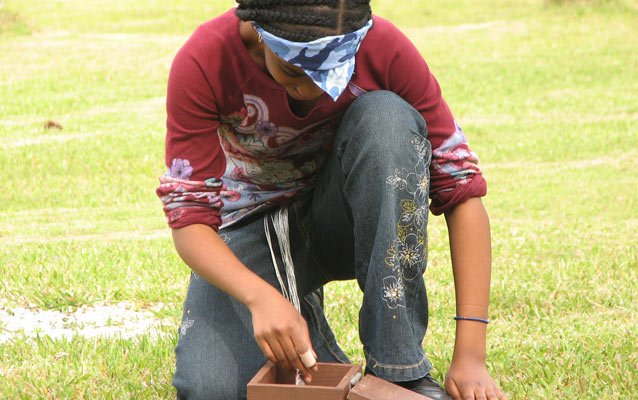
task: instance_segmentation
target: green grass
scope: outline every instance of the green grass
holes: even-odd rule
[[[94,340],[77,336],[69,340],[52,340],[45,336],[27,340],[19,339],[3,349],[2,362],[0,372],[4,377],[2,397],[7,399],[18,398],[28,399],[43,398],[91,399],[96,398],[110,399],[127,398],[161,399],[175,397],[170,383],[171,371],[167,366],[174,358],[173,349],[177,341],[177,333],[162,335],[146,335],[127,340],[118,338]]]
[[[638,393],[638,241],[638,51],[638,3],[634,0],[587,1],[525,0],[375,1],[372,9],[401,27],[424,55],[442,87],[446,99],[481,159],[490,190],[484,201],[491,216],[494,260],[488,345],[488,368],[511,399],[628,399]],[[20,305],[59,310],[106,302],[135,301],[140,310],[159,302],[169,305],[162,315],[175,321],[161,336],[151,334],[133,339],[92,339],[76,337],[69,341],[18,337],[0,345],[0,398],[148,398],[175,398],[170,382],[174,365],[173,346],[189,272],[174,252],[159,202],[153,192],[163,171],[164,101],[167,74],[173,55],[197,25],[227,9],[234,2],[181,0],[159,5],[151,1],[5,0],[0,12],[0,268],[0,298],[9,308]],[[431,218],[429,266],[425,276],[430,298],[431,323],[424,345],[441,381],[450,361],[454,339],[454,293],[445,225],[441,218]],[[327,289],[327,312],[344,351],[356,362],[363,362],[356,329],[360,294],[354,282],[330,284]],[[61,123],[63,130],[45,130],[43,125],[50,120]]]

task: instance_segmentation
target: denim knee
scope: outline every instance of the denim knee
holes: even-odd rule
[[[191,399],[195,400],[204,399],[220,399],[231,400],[246,398],[246,384],[247,382],[237,376],[232,376],[234,372],[228,371],[234,368],[223,367],[219,367],[218,370],[210,370],[219,366],[205,365],[201,364],[198,368],[182,368],[177,371],[173,377],[173,386],[177,389],[177,399]]]
[[[357,138],[367,141],[378,141],[381,148],[388,149],[396,140],[401,138],[403,132],[413,132],[423,137],[427,137],[427,130],[426,123],[421,114],[402,98],[393,92],[380,90],[366,93],[357,98],[349,107],[342,121],[347,125],[347,129],[351,134],[358,133],[365,136]]]
[[[173,383],[177,390],[177,398],[181,400],[218,399],[239,399],[236,388],[226,387],[222,387],[209,381],[201,380],[196,383],[192,381],[181,385],[174,381]]]

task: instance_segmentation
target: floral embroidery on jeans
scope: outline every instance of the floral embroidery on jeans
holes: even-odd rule
[[[388,276],[383,279],[384,286],[383,287],[383,298],[387,305],[391,309],[395,309],[398,307],[405,307],[402,301],[404,296],[404,288],[401,279],[394,276]]]
[[[405,241],[408,234],[414,234],[418,236],[419,242],[425,242],[425,235],[424,231],[427,214],[427,208],[418,206],[415,200],[405,199],[400,202],[403,211],[397,224],[397,235],[400,240]]]
[[[387,252],[390,256],[385,259],[386,263],[394,270],[400,267],[400,276],[407,281],[415,279],[419,274],[424,264],[424,242],[418,238],[416,234],[408,234],[403,241],[398,238],[394,240],[393,246]]]
[[[395,168],[395,174],[386,179],[386,183],[390,184],[395,189],[404,190],[411,194],[416,198],[418,195],[421,200],[423,200],[427,198],[429,190],[429,171],[427,170],[409,172],[405,169],[400,170]]]
[[[431,145],[425,138],[415,135],[411,143],[418,155],[418,160],[412,172],[405,168],[395,170],[393,175],[387,177],[386,182],[390,187],[406,196],[400,202],[402,212],[398,219],[396,229],[396,236],[387,252],[386,263],[398,277],[391,275],[384,278],[384,287],[383,298],[389,308],[393,309],[399,306],[398,299],[404,297],[404,289],[403,282],[414,280],[424,272],[427,250],[427,237],[425,231],[428,216],[427,199],[429,191],[430,177],[428,168]]]
[[[417,229],[420,230],[424,228],[427,222],[428,210],[427,205],[422,205],[421,207],[417,207],[415,202],[414,207],[409,210],[406,210],[401,216],[401,226],[413,226]],[[411,200],[403,200],[407,202],[411,202]]]
[[[227,234],[222,233],[218,233],[218,234],[220,237],[224,242],[224,243],[228,244],[230,240],[230,239]]]
[[[431,151],[431,144],[427,139],[420,136],[415,136],[411,142],[413,145],[419,156],[419,159],[425,159]]]
[[[193,325],[195,321],[192,319],[186,318],[182,323],[180,326],[179,331],[179,337],[181,338],[185,336],[188,329],[193,326]]]

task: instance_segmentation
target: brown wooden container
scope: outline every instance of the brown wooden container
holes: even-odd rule
[[[312,383],[304,386],[295,386],[294,381],[295,376],[293,372],[282,370],[269,362],[260,369],[247,385],[247,400],[346,400],[350,387],[350,381],[355,377],[357,373],[361,373],[361,366],[357,365],[330,363],[318,363],[319,371],[312,374]]]
[[[347,397],[348,400],[431,400],[431,398],[413,392],[409,390],[384,380],[371,375],[367,375],[351,389]]]

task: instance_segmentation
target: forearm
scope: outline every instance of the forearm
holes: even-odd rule
[[[280,295],[277,290],[250,270],[241,262],[213,229],[209,226],[196,224],[177,229],[173,229],[172,234],[174,243],[178,253],[185,263],[198,274],[212,284],[236,299],[250,308],[253,303],[258,299],[268,295]]]
[[[311,371],[316,371],[316,367],[309,369],[304,365],[299,355],[309,351],[316,358],[310,339],[306,322],[292,304],[282,296],[280,292],[245,266],[212,228],[205,225],[192,225],[173,230],[173,239],[180,257],[197,273],[212,284],[247,306],[251,312],[255,340],[266,357],[271,361],[287,368],[300,370],[306,383],[311,383]]]
[[[480,198],[471,198],[457,206],[445,217],[448,227],[451,253],[456,293],[456,311],[458,316],[471,317],[487,319],[491,276],[491,245],[489,219]],[[485,362],[486,332],[486,324],[479,322],[458,320],[457,325],[457,331],[454,358],[469,357],[479,362]]]

